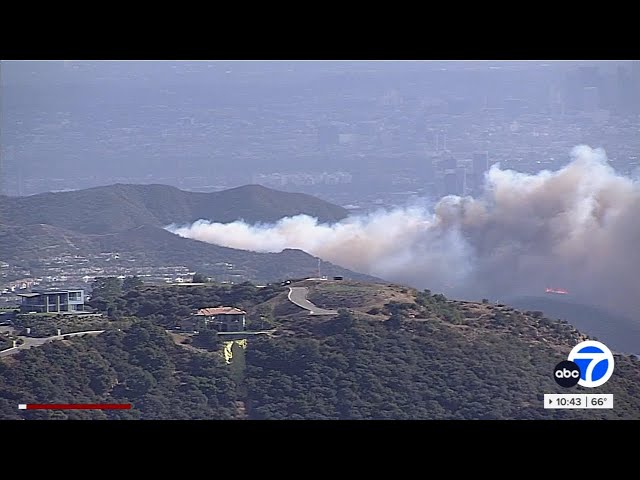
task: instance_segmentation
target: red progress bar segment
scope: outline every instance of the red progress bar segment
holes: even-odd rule
[[[132,404],[19,404],[18,407],[21,410],[127,410],[132,408]]]

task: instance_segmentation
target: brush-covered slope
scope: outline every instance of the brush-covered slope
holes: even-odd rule
[[[100,336],[59,341],[0,359],[0,418],[107,418],[162,419],[182,418],[323,419],[640,419],[640,361],[634,356],[615,354],[615,370],[609,382],[596,389],[562,389],[552,378],[553,366],[565,359],[572,347],[587,337],[566,323],[496,305],[448,300],[442,296],[394,285],[346,281],[306,281],[293,284],[310,288],[308,298],[321,307],[344,307],[334,316],[312,316],[287,300],[287,288],[279,284],[258,288],[249,284],[188,287],[143,286],[107,299],[115,313],[131,323],[127,328],[118,323]],[[224,340],[201,332],[192,336],[183,330],[167,332],[178,320],[199,307],[234,304],[246,310],[248,329],[273,328],[271,335],[252,335],[246,342],[246,349],[236,348],[229,365],[223,359]],[[544,393],[613,393],[615,408],[608,410],[544,410]],[[107,412],[19,412],[14,405],[25,402],[133,403],[132,410]]]
[[[507,303],[523,310],[536,311],[541,311],[548,317],[565,320],[603,341],[611,348],[622,352],[633,353],[640,355],[640,317],[632,318],[613,312],[601,307],[579,304],[560,297],[546,296],[548,297],[521,297],[507,300]]]
[[[307,282],[310,300],[322,308],[344,308],[338,316],[316,317],[288,303],[282,294],[260,306],[263,315],[268,311],[274,320],[279,334],[274,338],[256,338],[251,340],[246,357],[247,408],[252,419],[491,419],[640,418],[640,362],[635,356],[616,354],[614,375],[597,393],[614,393],[615,408],[611,410],[543,410],[543,393],[594,393],[594,389],[579,388],[565,389],[557,385],[552,376],[554,365],[565,359],[572,348],[587,337],[568,323],[522,312],[506,306],[448,300],[444,297],[399,286],[350,282]]]

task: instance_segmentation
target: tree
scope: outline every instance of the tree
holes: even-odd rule
[[[328,330],[330,334],[335,334],[344,332],[349,329],[352,328],[355,322],[355,316],[348,310],[342,308],[338,310],[338,314],[332,321],[328,322]]]
[[[208,278],[204,275],[198,272],[194,274],[192,280],[193,283],[206,283],[208,280]]]
[[[490,301],[486,298],[483,298],[482,300],[482,304],[488,304],[489,302]]]
[[[402,323],[403,317],[399,314],[395,312],[385,321],[385,325],[389,328],[394,329],[399,329],[402,325]]]
[[[140,277],[136,276],[131,276],[125,278],[122,285],[122,289],[126,292],[133,290],[143,285],[143,281]]]
[[[193,339],[195,340],[194,344],[201,346],[209,350],[215,350],[219,347],[220,343],[219,337],[215,331],[206,328],[201,330],[199,334]]]
[[[111,309],[115,309],[116,300],[122,293],[122,281],[116,277],[97,277],[92,284],[91,299],[89,305],[99,310],[104,311]]]
[[[97,277],[92,284],[92,297],[113,298],[119,296],[122,292],[122,284],[121,280],[116,277]]]

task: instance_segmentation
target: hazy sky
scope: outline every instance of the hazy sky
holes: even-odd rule
[[[181,186],[176,180],[186,176],[199,176],[213,179],[228,175],[230,183],[249,183],[253,172],[349,167],[355,170],[372,168],[353,159],[358,155],[375,156],[376,145],[363,137],[360,150],[350,153],[351,159],[325,154],[318,148],[318,128],[329,123],[340,123],[345,134],[372,122],[396,135],[397,153],[424,150],[412,139],[403,140],[405,133],[424,129],[425,105],[451,102],[451,108],[476,109],[484,105],[501,106],[506,97],[525,98],[532,107],[549,104],[550,87],[563,85],[566,71],[595,62],[563,62],[538,60],[534,61],[209,61],[4,61],[0,62],[0,145],[4,161],[3,188],[20,180],[26,193],[59,188],[76,188],[125,179],[144,183],[146,177]],[[391,113],[383,103],[397,94],[403,102]],[[602,73],[614,71],[618,62],[597,62]],[[439,122],[446,126],[452,120],[442,118]]]

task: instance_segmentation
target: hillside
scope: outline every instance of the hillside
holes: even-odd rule
[[[305,194],[281,192],[257,185],[249,185],[215,193],[188,192],[164,185],[117,185],[75,191],[39,194],[27,197],[0,197],[0,260],[38,270],[42,263],[58,257],[84,257],[95,267],[99,255],[106,252],[124,252],[131,263],[121,262],[127,267],[157,267],[171,265],[183,265],[206,274],[220,273],[220,264],[232,263],[236,274],[260,283],[271,281],[311,276],[317,273],[317,259],[299,250],[288,250],[278,253],[258,253],[226,248],[180,237],[162,229],[169,224],[187,224],[199,219],[227,222],[243,219],[249,222],[272,222],[284,217],[303,213],[327,221],[336,221],[348,215],[343,208]],[[322,270],[325,275],[339,275],[360,280],[376,280],[370,276],[359,274],[323,261]]]
[[[282,295],[266,302],[261,308],[272,312],[281,328],[278,338],[258,338],[251,340],[246,357],[247,405],[251,418],[271,419],[294,418],[303,419],[539,419],[584,418],[640,418],[640,362],[636,357],[616,354],[616,367],[613,377],[598,392],[614,394],[616,408],[604,411],[543,410],[542,405],[543,393],[569,393],[556,384],[552,376],[553,367],[566,357],[573,346],[587,337],[567,323],[495,305],[448,300],[443,296],[394,285],[376,285],[357,282],[306,282],[310,289],[309,299],[322,308],[348,307],[337,317],[314,317],[287,303]],[[573,391],[594,392],[577,386]]]
[[[14,197],[0,196],[0,224],[11,225],[45,224],[83,233],[96,234],[114,233],[143,225],[164,226],[172,223],[185,224],[204,219],[225,223],[241,219],[251,223],[260,222],[273,222],[283,217],[304,213],[325,222],[336,221],[346,217],[348,213],[345,209],[306,194],[283,192],[256,185],[248,185],[219,192],[209,193],[188,192],[166,185],[139,185],[118,184],[109,186],[67,192],[47,193],[24,197]]]
[[[622,352],[634,353],[640,355],[640,319],[628,318],[611,312],[599,307],[573,303],[562,298],[548,296],[546,297],[522,297],[506,300],[512,306],[526,310],[541,311],[548,317],[563,319],[605,342],[609,347]]]
[[[87,254],[95,250],[95,246],[90,236],[45,224],[37,224],[25,226],[21,225],[12,226],[0,224],[0,259],[14,263],[24,263],[30,260],[64,255]]]
[[[102,251],[125,251],[136,257],[142,262],[158,265],[168,262],[187,265],[204,273],[209,272],[217,262],[232,262],[236,268],[244,271],[246,276],[258,282],[266,282],[298,277],[313,276],[317,271],[317,258],[300,250],[286,249],[277,253],[260,253],[229,248],[180,237],[161,228],[146,226],[113,235],[95,236],[94,240]],[[362,274],[322,261],[321,266],[323,272],[328,275],[342,275],[348,278],[367,280],[377,280],[373,277]]]
[[[161,228],[148,225],[113,234],[99,235],[88,235],[46,225],[36,225],[12,227],[0,224],[0,259],[10,262],[30,265],[36,267],[41,260],[53,257],[78,255],[89,258],[103,252],[126,252],[127,260],[123,259],[120,263],[131,266],[130,259],[136,267],[172,265],[183,265],[206,274],[213,274],[217,264],[226,262],[234,264],[235,271],[242,271],[246,277],[260,283],[316,275],[318,265],[316,258],[300,250],[287,249],[277,253],[259,253],[229,248],[180,237]],[[321,261],[322,273],[330,276],[340,275],[346,278],[375,281],[375,277],[355,272],[330,263]],[[117,261],[111,261],[112,265],[117,265]]]
[[[15,358],[0,359],[0,419],[114,419],[231,419],[237,416],[235,401],[235,383],[219,355],[194,354],[174,344],[162,329],[151,324],[137,323],[125,332],[113,330],[98,336],[75,340],[55,342],[36,349],[26,350]],[[16,407],[16,403],[94,403],[102,401],[109,403],[135,403],[136,409],[117,411],[34,411],[22,416]]]
[[[640,419],[640,361],[634,356],[615,354],[615,374],[597,393],[613,393],[616,406],[611,410],[544,410],[542,403],[544,393],[595,392],[581,387],[563,389],[553,381],[552,370],[578,342],[588,338],[568,323],[496,305],[448,300],[443,296],[395,285],[345,281],[295,282],[310,289],[308,298],[323,308],[342,306],[337,316],[312,316],[287,300],[287,288],[275,284],[261,289],[245,284],[232,286],[212,285],[204,287],[142,287],[110,300],[115,313],[134,321],[131,326],[96,337],[59,341],[0,360],[0,418],[152,418],[353,419]],[[192,309],[219,304],[235,304],[246,310],[249,328],[275,328],[273,335],[251,336],[228,365],[221,360],[222,345],[202,333],[192,337],[163,331]],[[131,402],[135,407],[129,412],[17,412],[16,402]]]

